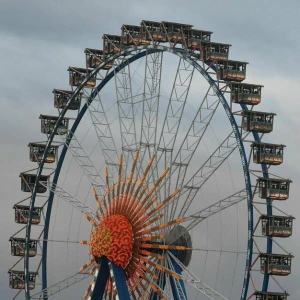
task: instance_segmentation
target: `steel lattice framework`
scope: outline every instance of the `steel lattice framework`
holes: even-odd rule
[[[63,107],[48,134],[48,138],[38,163],[33,185],[26,183],[31,192],[27,222],[24,255],[24,280],[18,275],[16,280],[23,281],[26,299],[45,299],[91,276],[92,280],[85,295],[86,299],[117,297],[121,299],[138,298],[144,293],[151,299],[187,299],[186,284],[211,299],[227,299],[212,287],[206,284],[195,275],[181,257],[180,251],[193,251],[192,244],[178,244],[193,228],[210,217],[243,201],[247,202],[247,246],[244,278],[240,299],[245,300],[254,296],[259,297],[268,291],[269,278],[273,271],[264,273],[261,291],[250,294],[248,290],[253,267],[260,256],[272,259],[272,236],[267,236],[266,253],[260,251],[254,239],[254,234],[261,219],[254,221],[254,198],[261,193],[258,186],[251,182],[251,173],[261,171],[261,178],[269,180],[267,162],[258,162],[262,170],[250,171],[250,157],[258,154],[253,150],[248,156],[245,145],[250,141],[255,148],[255,143],[262,144],[261,129],[249,129],[238,125],[236,116],[242,116],[244,121],[246,114],[253,110],[241,101],[241,111],[234,111],[224,95],[233,93],[232,82],[223,78],[229,64],[245,68],[246,64],[228,60],[228,45],[208,42],[207,38],[211,33],[202,31],[203,39],[194,47],[190,36],[182,38],[185,27],[192,32],[190,25],[163,22],[150,24],[143,20],[139,36],[148,36],[149,42],[136,38],[126,25],[122,37],[105,35],[104,53],[109,46],[114,50],[92,69],[78,71],[84,74]],[[93,226],[90,240],[79,243],[92,245],[89,252],[94,256],[77,273],[51,286],[47,284],[47,257],[51,214],[54,197],[63,200],[85,216]],[[243,172],[244,187],[238,191],[226,196],[204,208],[191,212],[191,208],[204,186],[237,150]],[[112,216],[123,214],[130,220],[134,238],[131,259],[123,269],[114,259],[108,259],[106,253],[99,257],[93,251],[93,247],[101,248],[108,233],[102,224],[110,224]],[[42,288],[40,292],[31,292],[30,247],[34,214],[41,187],[49,190],[42,233],[41,258],[37,272],[41,269],[41,280]],[[58,180],[68,152],[72,159],[88,181],[93,191],[99,209],[95,210],[59,185]],[[190,167],[219,107],[223,107],[232,131],[210,153],[207,159],[191,171]],[[105,178],[101,175],[102,170],[96,167],[90,154],[84,149],[84,143],[75,134],[88,110],[105,165]],[[159,119],[161,99],[163,59],[167,52],[179,58],[170,94],[166,101],[166,107],[163,120]],[[191,87],[195,74],[200,74],[208,86],[183,136],[180,129],[185,126],[183,120],[188,104]],[[43,176],[48,157],[58,132],[63,145],[52,180],[48,175],[46,183]],[[70,130],[60,131],[68,111],[81,94],[86,101],[76,117]],[[115,88],[115,106],[104,107],[101,91],[113,81]],[[134,79],[135,69],[130,66],[144,59],[143,83],[138,87]],[[114,121],[107,116],[114,108],[117,112],[120,140],[116,140]],[[218,58],[204,59],[212,45],[221,49]],[[266,197],[267,218],[273,217],[272,199]],[[168,237],[171,228],[182,222],[184,230]],[[169,29],[180,25],[181,30],[172,36]],[[255,244],[260,254],[253,262]],[[264,149],[279,147],[283,145],[266,144]],[[279,258],[291,260],[291,255],[287,252]],[[151,26],[158,26],[161,33],[152,32]],[[132,40],[128,47],[123,45],[124,38]],[[227,48],[227,59],[222,58],[223,50]],[[164,242],[145,242],[159,239]],[[117,255],[106,250],[110,257]],[[141,121],[136,120],[141,110]],[[249,137],[252,130],[253,140]],[[153,235],[158,230],[159,236]],[[96,239],[98,234],[101,242]]]

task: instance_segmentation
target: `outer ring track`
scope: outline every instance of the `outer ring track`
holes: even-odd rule
[[[210,85],[218,96],[221,103],[225,111],[233,129],[237,143],[242,163],[247,194],[248,222],[247,255],[244,280],[241,297],[241,300],[246,300],[250,276],[249,270],[252,262],[253,242],[252,238],[253,230],[253,208],[251,203],[252,195],[250,176],[247,163],[247,157],[236,121],[225,98],[210,75],[199,65],[197,61],[192,59],[181,49],[174,48],[158,45],[145,45],[141,46],[134,46],[126,48],[125,50],[111,57],[91,72],[76,90],[59,116],[53,131],[49,137],[46,145],[45,152],[46,154],[54,138],[54,134],[60,122],[66,113],[71,103],[83,88],[86,82],[104,66],[115,59],[124,55],[131,55],[132,52],[141,51],[127,59],[127,61],[116,68],[106,76],[92,93],[90,98],[87,103],[83,106],[75,121],[67,138],[65,143],[69,144],[77,128],[89,105],[94,98],[116,73],[123,69],[126,65],[139,59],[150,53],[162,51],[170,52],[182,58],[192,65],[196,70],[200,72]],[[26,299],[30,299],[29,281],[29,243],[31,230],[32,208],[34,207],[37,190],[37,184],[41,176],[45,161],[45,155],[43,155],[37,173],[36,180],[30,203],[30,211],[26,231],[26,243],[24,264],[25,276],[25,295]],[[46,215],[43,240],[42,265],[42,289],[47,289],[47,241],[54,193],[50,192]],[[68,147],[64,144],[53,179],[53,184],[57,183]],[[263,290],[267,290],[269,278],[269,275],[264,275]],[[272,253],[272,240],[268,239],[267,248],[268,253]],[[259,138],[257,133],[253,133],[254,140],[258,142]],[[268,204],[268,215],[272,214],[272,208]],[[266,170],[266,165],[262,163],[262,171]],[[247,105],[242,105],[242,109],[247,109]],[[44,300],[49,299],[45,293]],[[264,176],[269,176],[264,173]]]

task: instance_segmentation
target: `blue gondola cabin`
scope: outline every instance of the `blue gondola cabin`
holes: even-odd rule
[[[40,162],[44,153],[45,148],[46,146],[45,144],[35,143],[29,143],[28,147],[30,148],[29,157],[30,161],[35,162]],[[55,162],[56,155],[58,147],[59,146],[51,146],[48,151],[45,157],[45,163],[51,163]]]
[[[90,76],[91,70],[84,68],[70,67],[68,68],[69,76],[69,82],[70,86],[76,87],[80,86],[87,77],[90,78],[85,82],[84,87],[89,88],[94,88],[96,84],[96,74],[95,74],[92,76]]]
[[[285,146],[286,145],[273,144],[257,142],[253,142],[251,146],[252,147],[253,155],[253,162],[259,164],[263,163],[271,165],[278,165],[282,163],[283,161],[283,150]]]
[[[36,174],[20,173],[21,181],[21,191],[26,192],[32,192],[35,184],[36,178]],[[41,175],[40,178],[37,188],[36,192],[39,193],[44,193],[47,191],[47,187],[46,187],[49,176],[45,175]]]
[[[282,237],[282,238],[291,236],[292,234],[293,220],[294,218],[290,216],[285,216],[263,215],[260,217],[262,224],[262,235],[266,236],[277,237]]]
[[[59,117],[58,116],[40,115],[41,123],[41,132],[45,134],[51,134],[53,131]],[[57,128],[55,132],[55,135],[65,135],[68,131],[69,122],[69,118],[63,118]]]
[[[287,300],[287,298],[289,295],[290,294],[279,292],[281,293],[275,292],[269,292],[257,291],[253,294],[257,297],[254,299],[259,300]]]
[[[269,113],[256,111],[244,110],[242,113],[242,126],[243,130],[247,131],[263,133],[268,133],[272,132],[273,128],[274,118],[275,113]]]
[[[218,71],[219,79],[227,81],[237,81],[239,82],[245,80],[246,76],[246,67],[248,63],[246,62],[237,61],[229,60],[225,60],[221,62],[220,63],[220,59],[218,65],[219,69]]]
[[[14,270],[10,270],[8,271],[9,275],[9,282],[10,288],[15,289],[24,289],[25,287],[25,275],[24,271]],[[29,272],[29,289],[32,290],[35,288],[36,277],[38,273],[36,272]]]
[[[25,254],[26,241],[25,238],[21,238],[11,237],[9,241],[11,242],[11,255],[14,256],[19,256],[23,257]],[[29,243],[29,257],[33,257],[36,256],[37,252],[37,240],[30,240]]]
[[[27,224],[29,217],[30,207],[25,205],[19,205],[17,204],[13,207],[15,211],[15,222],[19,224]],[[42,207],[33,207],[32,214],[31,224],[36,225],[40,223],[41,219],[41,215]]]
[[[73,92],[64,90],[55,89],[53,90],[54,98],[54,107],[59,109],[63,109],[71,98],[73,94]],[[80,109],[82,96],[82,93],[79,93],[72,101],[69,106],[68,109],[71,110],[76,110]]]
[[[89,70],[90,67],[91,69],[95,68],[99,66],[105,62],[105,56],[103,51],[102,50],[86,48],[84,52],[85,52],[86,56],[86,66]],[[113,62],[111,62],[106,64],[100,69],[108,70],[112,68],[113,64]]]
[[[143,20],[140,25],[141,25],[141,29],[142,39],[147,41],[160,42],[166,42],[167,40],[166,34],[164,30],[161,22],[159,22],[147,21]]]
[[[262,85],[258,85],[242,83],[232,82],[231,85],[231,101],[234,103],[250,105],[256,105],[260,103],[261,101],[261,91],[263,86]]]
[[[226,61],[228,60],[230,44],[225,44],[212,42],[208,42],[210,43],[206,43],[203,47],[205,53],[204,57],[206,61]],[[228,71],[226,76],[227,80],[228,79],[235,76],[235,77],[239,75],[238,73],[234,73],[233,71],[231,75],[227,75]],[[222,70],[222,76],[224,76],[224,70]]]
[[[262,253],[258,256],[260,256],[261,266],[261,273],[264,274],[274,275],[281,276],[286,276],[290,274],[291,272],[291,261],[293,256],[291,255],[277,254],[270,254]]]
[[[288,179],[270,178],[262,178],[262,177],[257,179],[259,190],[259,194],[260,198],[265,199],[270,198],[268,199],[275,200],[285,200],[289,198],[289,194],[290,184],[292,181]]]

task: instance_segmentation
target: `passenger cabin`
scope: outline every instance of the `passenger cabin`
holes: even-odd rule
[[[122,40],[122,44],[127,46],[132,45],[142,45],[149,44],[150,42],[142,38],[142,30],[141,26],[131,25],[123,25],[121,28],[122,32],[121,34]]]
[[[84,80],[88,77],[88,79],[84,85],[84,87],[88,88],[92,88],[95,87],[96,83],[96,75],[92,75],[94,76],[90,77],[91,70],[84,68],[69,67],[68,69],[69,75],[69,82],[70,86],[80,86]]]
[[[252,105],[256,105],[260,103],[261,101],[261,90],[263,86],[261,85],[248,84],[242,83],[232,82],[231,85],[231,101],[234,103]]]
[[[30,161],[35,162],[40,162],[44,153],[44,151],[46,146],[45,144],[35,143],[29,143],[28,146],[30,149],[29,157]],[[51,163],[55,162],[56,155],[58,147],[59,146],[50,146],[50,147],[45,157],[45,163]]]
[[[9,241],[11,242],[11,255],[14,256],[19,256],[23,257],[25,254],[26,242],[25,238],[21,238],[11,237]],[[30,240],[29,243],[29,257],[33,257],[36,256],[37,252],[37,240]]]
[[[161,22],[159,22],[147,21],[143,20],[140,25],[141,25],[141,29],[142,39],[147,41],[160,42],[167,42],[167,39],[165,31]]]
[[[105,55],[110,55],[118,53],[122,51],[124,47],[122,44],[122,37],[118,35],[112,35],[104,34],[102,38],[103,38],[103,51]]]
[[[72,91],[68,91],[64,90],[55,89],[53,90],[54,98],[54,107],[59,109],[63,109],[66,105],[70,99],[72,97],[73,93]],[[76,110],[80,109],[82,96],[82,93],[79,93],[72,101],[69,106],[68,109],[71,110]]]
[[[25,275],[24,271],[14,270],[10,270],[8,271],[9,275],[10,288],[15,289],[24,289],[25,287]],[[38,273],[39,272],[29,272],[29,289],[31,290],[35,288],[36,277]]]
[[[15,222],[19,224],[27,224],[29,217],[30,207],[28,206],[15,204],[13,208],[14,208],[15,212]],[[41,215],[42,207],[33,207],[32,214],[31,224],[35,225],[39,224],[41,219]]]
[[[45,134],[51,134],[53,131],[59,117],[58,116],[40,115],[41,123],[41,132]],[[63,118],[57,128],[54,134],[57,135],[64,135],[68,133],[69,118]]]
[[[258,164],[263,163],[271,165],[278,165],[282,163],[283,161],[283,150],[285,146],[286,145],[273,144],[257,142],[253,142],[251,146],[253,151],[253,162]]]
[[[287,300],[287,297],[290,295],[286,293],[268,292],[257,291],[253,294],[256,296],[256,300]]]
[[[289,194],[290,184],[292,181],[288,179],[268,178],[258,178],[257,180],[259,188],[259,194],[260,198],[265,199],[270,198],[268,199],[275,200],[285,200],[289,198]]]
[[[226,61],[228,60],[230,44],[226,44],[211,42],[204,44],[203,49],[204,57],[205,61]],[[242,75],[235,70],[239,70],[239,66],[234,65],[236,64],[232,64],[227,65],[226,63],[226,72],[225,74],[223,69],[222,77],[223,76],[227,75],[226,79],[228,80],[232,79],[233,80],[237,80],[236,77]],[[228,72],[230,66],[231,69],[232,67],[232,73]],[[242,80],[245,79],[244,77]]]
[[[195,29],[190,29],[188,30],[184,30],[186,36],[187,35],[188,36],[187,43],[187,45],[188,49],[193,50],[201,50],[200,47],[202,43],[206,44],[210,42],[210,40],[212,32],[208,31],[199,30]]]
[[[230,81],[243,81],[246,77],[246,65],[249,63],[245,62],[235,61],[230,60],[226,60],[219,64],[220,69],[219,72],[219,76],[221,80]]]
[[[269,133],[273,131],[274,116],[277,114],[271,113],[255,111],[245,110],[242,113],[242,126],[243,130],[247,131],[263,133]]]
[[[292,255],[278,254],[272,254],[262,253],[259,255],[261,262],[261,273],[265,274],[283,276],[289,275],[291,272],[291,260],[293,256]]]
[[[21,181],[21,190],[24,192],[32,192],[33,189],[35,184],[36,178],[36,174],[20,173]],[[48,190],[47,189],[44,185],[46,185],[48,180],[49,176],[45,175],[41,175],[37,189],[37,193],[44,193]]]
[[[167,22],[163,21],[162,24],[163,28],[166,33],[167,40],[173,43],[182,43],[184,42],[182,41],[187,39],[187,30],[190,30],[193,26],[191,25],[179,23]]]
[[[104,61],[105,63],[105,56],[103,51],[102,50],[86,48],[84,52],[85,52],[86,56],[86,67],[89,68],[95,68],[102,64]],[[111,62],[106,64],[100,69],[108,70],[112,68],[113,64],[113,62]]]
[[[264,236],[279,237],[288,237],[292,235],[292,233],[293,221],[294,217],[288,216],[281,216],[267,215],[263,215],[260,217],[262,224],[262,233]]]

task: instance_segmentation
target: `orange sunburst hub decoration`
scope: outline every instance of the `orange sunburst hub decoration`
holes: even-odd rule
[[[92,233],[91,238],[91,254],[95,257],[99,257],[106,256],[109,260],[113,262],[120,267],[125,268],[129,261],[132,255],[133,243],[133,234],[131,224],[125,216],[117,214],[118,215],[112,215],[100,221],[95,229]]]
[[[168,173],[169,167],[150,186],[149,178],[153,176],[148,173],[155,158],[154,153],[139,178],[134,178],[139,153],[138,150],[135,154],[131,170],[128,176],[122,176],[123,155],[119,159],[119,170],[117,182],[110,184],[109,179],[108,169],[105,170],[106,184],[106,192],[98,196],[96,189],[93,186],[93,192],[98,208],[94,215],[84,212],[84,216],[94,227],[89,241],[79,241],[80,244],[89,245],[90,249],[89,253],[94,257],[80,268],[78,272],[88,271],[92,275],[98,267],[98,258],[105,256],[110,261],[123,268],[130,293],[133,299],[144,299],[144,295],[150,296],[153,291],[162,299],[166,299],[162,292],[157,286],[158,275],[162,272],[176,279],[181,279],[180,275],[171,269],[167,262],[163,262],[168,250],[186,250],[186,245],[166,244],[166,234],[163,230],[184,221],[185,217],[181,216],[170,220],[164,220],[163,210],[181,191],[175,190],[164,198],[160,198],[156,190],[160,186]],[[115,297],[116,291],[112,284],[114,279],[110,277],[107,282],[104,296]],[[83,297],[86,299],[91,290],[94,283],[92,281]]]

